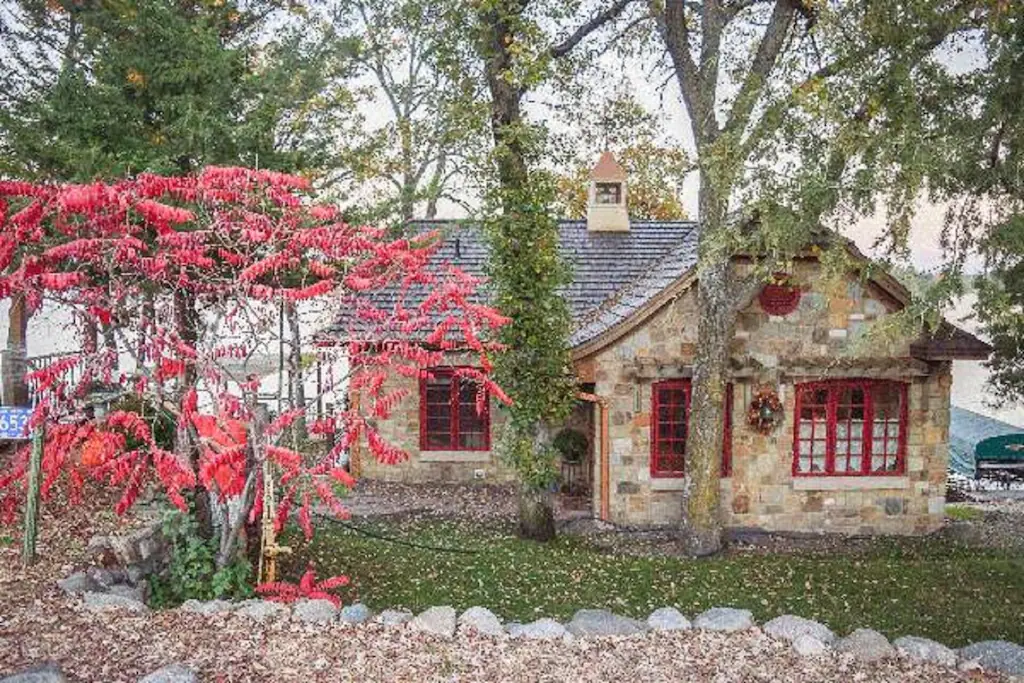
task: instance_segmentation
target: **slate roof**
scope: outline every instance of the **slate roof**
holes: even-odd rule
[[[558,225],[560,252],[572,270],[573,282],[563,291],[574,323],[571,345],[577,346],[595,337],[627,317],[696,264],[697,224],[692,221],[631,221],[630,232],[588,232],[585,220],[561,220]],[[417,232],[440,231],[444,238],[434,262],[455,266],[472,275],[485,276],[487,252],[480,226],[466,222],[437,220],[433,221],[416,221],[411,225]],[[382,290],[371,293],[372,304],[384,310],[393,306],[397,298],[398,290]],[[338,335],[349,329],[349,321],[340,320],[326,333]]]
[[[560,252],[572,270],[573,279],[563,292],[574,324],[569,346],[575,348],[587,343],[628,318],[696,265],[699,225],[694,221],[631,221],[629,232],[590,232],[585,220],[562,220],[558,222]],[[438,231],[444,239],[431,266],[453,265],[472,275],[486,276],[487,251],[481,228],[472,222],[445,220],[419,220],[409,224],[415,233]],[[991,353],[991,346],[944,320],[933,332],[925,334],[911,345],[911,356],[925,360],[984,359]],[[395,306],[399,292],[397,288],[371,291],[368,298],[376,308],[388,310]],[[323,332],[328,336],[340,337],[354,333],[353,320],[344,318]],[[411,291],[410,298],[425,297],[427,292]],[[485,287],[478,291],[481,299],[487,296]]]

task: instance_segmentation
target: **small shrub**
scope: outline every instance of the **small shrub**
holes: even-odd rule
[[[171,547],[171,557],[168,567],[158,575],[150,576],[151,603],[158,607],[169,607],[178,605],[189,599],[203,600],[220,599],[243,599],[253,596],[251,581],[252,568],[247,559],[240,556],[231,564],[221,570],[216,567],[216,552],[213,541],[202,538],[198,531],[198,525],[192,516],[174,512],[164,520],[163,532]]]
[[[567,428],[560,431],[553,440],[553,446],[561,455],[563,460],[568,463],[579,463],[586,457],[589,447],[589,443],[587,437],[581,432],[577,430]]]
[[[320,581],[316,580],[314,565],[311,561],[297,584],[281,581],[272,583],[260,584],[256,589],[260,594],[265,596],[270,600],[287,603],[294,602],[300,599],[325,599],[340,607],[341,599],[329,591],[348,585],[350,579],[346,576],[336,576]]]

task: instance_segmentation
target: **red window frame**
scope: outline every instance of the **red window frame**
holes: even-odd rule
[[[490,395],[485,396],[482,413],[478,414],[483,436],[482,445],[474,447],[460,445],[461,430],[461,409],[467,403],[460,400],[463,384],[473,380],[457,376],[458,367],[439,367],[425,370],[420,372],[420,451],[489,451],[491,447],[490,412]],[[428,423],[430,416],[428,412],[428,387],[432,378],[446,377],[450,378],[448,404],[449,409],[448,416],[449,426],[447,443],[440,445],[430,443],[430,437],[440,433],[428,431]],[[475,410],[475,399],[470,409]]]
[[[908,383],[883,380],[854,379],[804,383],[795,385],[794,432],[792,471],[794,477],[851,476],[902,476],[906,468],[906,447],[908,431]],[[863,408],[863,420],[859,469],[836,469],[837,446],[843,439],[839,434],[837,414],[844,408],[848,410],[853,407]],[[873,389],[883,388],[896,389],[899,397],[898,442],[895,454],[889,452],[890,435],[887,423],[881,430],[882,453],[874,453],[875,440],[880,438],[875,434],[875,411]],[[825,442],[824,469],[820,471],[800,471],[800,446],[802,441],[811,443],[811,458],[814,459],[814,441]],[[812,418],[810,436],[801,436],[803,407],[815,406],[825,410],[823,423]],[[856,441],[852,428],[852,418],[847,418],[846,447],[838,456],[849,463],[852,443]],[[853,404],[839,403],[844,390],[862,390],[863,403]],[[871,465],[876,457],[881,457],[885,463],[891,457],[895,457],[896,465],[894,469],[874,470]],[[808,402],[808,396],[819,391],[825,391],[824,402]],[[823,427],[824,433],[818,434]]]
[[[689,427],[690,403],[692,395],[692,384],[690,379],[678,379],[657,382],[652,385],[650,476],[654,478],[679,478],[685,476],[685,443],[689,435]],[[659,435],[659,415],[663,402],[660,391],[682,390],[684,398],[684,412],[686,423],[685,435],[681,438],[672,436],[664,438]],[[724,420],[721,477],[729,477],[732,473],[732,440],[733,384],[726,384],[726,396],[724,410]],[[684,443],[684,453],[681,457],[681,469],[675,470],[663,469],[659,466],[664,458],[659,458],[661,443],[679,442]]]

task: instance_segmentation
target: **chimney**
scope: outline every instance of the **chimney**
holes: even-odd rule
[[[626,172],[609,151],[604,151],[591,172],[588,194],[587,229],[592,232],[629,232],[630,226],[627,205],[627,191]]]

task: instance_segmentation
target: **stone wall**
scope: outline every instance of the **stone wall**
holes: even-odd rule
[[[354,458],[359,475],[376,480],[409,483],[446,482],[469,483],[475,482],[492,484],[510,481],[513,473],[500,463],[494,449],[495,444],[505,420],[505,412],[498,402],[492,400],[490,404],[491,430],[491,451],[420,451],[420,393],[418,379],[393,374],[385,384],[385,392],[405,388],[410,392],[399,404],[388,420],[375,420],[380,434],[387,442],[408,454],[408,459],[395,464],[378,463],[364,443],[355,448]],[[452,365],[466,365],[467,358],[455,356],[451,360]]]
[[[747,370],[733,379],[733,474],[722,482],[722,514],[727,526],[793,531],[837,531],[847,533],[919,533],[935,529],[942,520],[948,450],[950,371],[949,363],[927,364],[909,360],[907,340],[863,340],[865,332],[897,307],[877,286],[850,277],[825,280],[814,262],[798,263],[793,276],[806,288],[796,311],[782,317],[767,316],[756,299],[740,315],[731,355],[745,361]],[[588,359],[596,383],[595,393],[610,400],[610,520],[620,524],[659,525],[679,523],[684,512],[687,479],[650,477],[652,383],[691,375],[696,348],[697,308],[693,287],[656,313],[643,325]],[[796,479],[792,476],[795,384],[825,378],[861,377],[879,374],[908,383],[908,432],[905,474],[898,476],[860,477],[804,477]],[[746,425],[745,413],[756,387],[765,382],[776,388],[784,404],[784,420],[769,436],[760,435]],[[599,509],[599,487],[595,479],[594,506]]]

